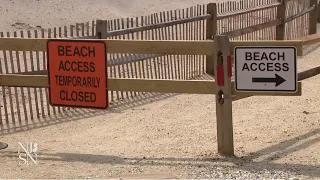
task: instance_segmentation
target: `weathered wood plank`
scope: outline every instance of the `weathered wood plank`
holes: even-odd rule
[[[286,23],[291,21],[308,13],[314,10],[315,8],[315,6],[311,7],[303,11],[302,11],[299,13],[295,15],[291,16],[287,18],[286,19],[285,21]]]
[[[172,93],[202,94],[214,94],[216,86],[214,81],[204,80],[174,80],[152,79],[154,80],[142,79],[126,78],[122,79],[112,78],[108,78],[108,85],[107,89],[114,91],[124,91],[147,92]],[[47,75],[0,75],[0,86],[21,87],[48,87],[48,79]]]
[[[143,54],[158,54],[187,55],[213,55],[213,40],[193,41],[189,41],[181,40],[177,41],[171,40],[101,40],[106,42],[108,49],[108,53],[120,53]],[[46,45],[47,39],[31,39],[17,38],[0,38],[0,50],[6,50],[29,51],[46,51]],[[235,46],[294,46],[297,48],[297,52],[298,56],[302,56],[302,40],[291,40],[285,41],[279,40],[281,41],[231,41],[231,47],[232,53]]]
[[[203,15],[195,17],[186,18],[179,20],[172,20],[174,21],[160,23],[149,25],[138,27],[130,28],[122,30],[111,31],[107,33],[108,35],[108,37],[113,36],[123,35],[126,34],[138,32],[150,30],[157,29],[169,26],[173,26],[178,24],[182,24],[192,22],[199,21],[212,18],[210,14],[205,14],[207,15]]]
[[[241,10],[233,13],[223,14],[217,16],[217,18],[218,20],[227,18],[231,18],[232,17],[241,15],[250,13],[264,10],[280,6],[282,4],[278,2],[277,3],[273,3],[271,4],[258,7],[250,9]]]
[[[232,38],[240,36],[254,32],[271,27],[276,26],[282,23],[282,21],[280,20],[275,20],[268,22],[259,24],[244,28],[224,33],[221,34],[226,35],[230,38]]]
[[[287,1],[285,0],[286,1],[280,0],[278,0],[279,3],[283,2],[282,3],[281,5],[277,7],[277,19],[280,19],[282,21],[281,24],[277,25],[276,28],[276,40],[284,40],[285,38],[285,28],[286,24],[285,21],[286,15]]]
[[[301,40],[303,45],[303,46],[308,45],[314,44],[320,42],[320,35],[318,34],[312,34],[314,35],[310,35],[299,38],[298,40]]]
[[[309,35],[312,34],[316,34],[317,32],[317,23],[318,7],[318,0],[310,0],[310,8],[314,8],[309,14]]]

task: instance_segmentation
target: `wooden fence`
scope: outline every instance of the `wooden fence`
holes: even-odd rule
[[[8,33],[0,33],[1,37],[48,38],[57,38],[104,39],[115,40],[119,39],[134,40],[177,40],[200,41],[212,39],[215,34],[228,35],[231,40],[290,40],[305,36],[316,32],[313,15],[318,12],[313,0],[293,0],[289,1],[267,0],[242,0],[240,1],[230,1],[223,3],[214,3],[206,5],[198,5],[183,9],[160,12],[146,16],[131,18],[107,20],[100,20],[56,28]],[[115,78],[166,79],[185,80],[196,79],[207,73],[213,74],[212,67],[213,55],[179,53],[181,54],[111,52],[107,55],[109,60],[108,77]],[[53,107],[48,104],[48,91],[46,87],[14,87],[2,86],[0,90],[2,98],[0,103],[1,109],[1,116],[0,127],[4,129],[10,129],[9,124],[20,127],[30,124],[29,120],[39,119],[62,113],[70,108]],[[0,50],[0,74],[46,75],[46,52],[42,50],[23,48],[18,51],[8,50],[4,48]],[[145,93],[140,91],[129,91],[114,89],[109,93],[111,102],[138,97]]]
[[[115,91],[155,92],[170,93],[205,94],[216,94],[218,141],[218,149],[220,153],[227,155],[233,155],[234,151],[233,145],[232,104],[233,97],[237,97],[240,93],[233,90],[234,83],[228,73],[224,73],[224,77],[225,85],[220,85],[216,82],[212,80],[175,80],[169,79],[117,78],[108,78],[108,90]],[[150,41],[142,40],[102,40],[108,47],[108,52],[113,53],[153,54],[170,55],[215,55],[215,65],[217,65],[217,57],[222,58],[226,62],[228,57],[233,55],[233,49],[237,46],[295,46],[297,50],[297,55],[302,56],[302,41],[257,41],[233,41],[229,42],[228,36],[218,36],[219,39],[204,41],[178,41],[154,40]],[[32,75],[10,74],[2,74],[0,77],[0,86],[19,88],[48,88],[48,75]],[[46,52],[47,39],[7,38],[0,38],[0,49],[11,51],[29,51]],[[295,93],[265,93],[267,92],[256,93],[253,95],[274,95],[281,96],[294,95],[301,95],[301,83],[299,83],[299,90]],[[225,54],[220,56],[217,52],[221,50]],[[224,69],[228,68],[226,63],[223,63]],[[17,121],[21,125],[25,122]],[[221,98],[225,102],[221,104]],[[219,46],[223,44],[222,48]]]

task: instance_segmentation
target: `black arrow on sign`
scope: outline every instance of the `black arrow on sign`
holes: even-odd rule
[[[286,80],[277,74],[275,74],[275,78],[252,78],[252,82],[268,83],[275,83],[275,85],[276,87],[280,85],[281,84],[286,81]]]

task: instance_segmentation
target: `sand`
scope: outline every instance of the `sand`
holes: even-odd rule
[[[149,15],[156,12],[186,8],[199,4],[205,4],[209,2],[217,2],[223,0],[215,0],[211,1],[207,0],[159,0],[155,1],[139,0],[129,0],[131,1],[123,0],[3,0],[0,7],[1,27],[1,31],[11,31],[29,28],[35,28],[40,25],[43,28],[50,28],[73,24],[77,22],[80,23],[100,19],[109,19],[133,17],[147,15]],[[14,25],[15,23],[19,24]]]
[[[295,177],[320,179],[320,90],[320,75],[303,81],[303,95],[299,97],[253,97],[233,102],[235,157],[227,158],[217,155],[216,138],[215,97],[211,95],[161,95],[145,98],[149,102],[140,106],[130,103],[124,105],[114,106],[106,112],[90,113],[70,119],[64,119],[56,120],[57,124],[41,125],[36,128],[18,133],[2,134],[0,140],[9,143],[9,148],[0,151],[0,178],[163,178],[291,178]],[[93,1],[77,0],[59,0],[55,1],[33,0],[3,0],[0,9],[0,19],[1,31],[12,31],[40,26],[44,28],[66,25],[98,19],[104,19],[145,15],[155,12],[171,9],[184,8],[194,5],[209,2],[204,0],[165,0],[157,1],[133,0],[129,2],[125,0],[97,0]],[[19,165],[22,161],[18,158],[18,142],[31,142],[38,142],[39,148],[38,166],[30,162],[29,166]],[[319,65],[320,48],[315,46],[309,54],[309,47],[305,51],[305,56],[298,59],[298,66],[299,72]],[[18,25],[13,26],[18,21]]]

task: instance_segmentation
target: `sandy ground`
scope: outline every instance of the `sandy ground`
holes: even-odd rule
[[[0,8],[1,26],[1,31],[10,31],[31,28],[37,28],[37,26],[41,26],[43,28],[49,28],[73,24],[77,22],[80,23],[100,19],[106,19],[123,18],[147,15],[156,12],[186,8],[199,4],[205,4],[209,2],[216,2],[224,0],[156,0],[149,1],[147,0],[129,0],[131,1],[123,0],[2,0]]]
[[[233,102],[234,137],[236,157],[232,158],[221,157],[217,155],[216,139],[216,132],[214,96],[208,95],[159,95],[149,96],[137,103],[130,102],[115,106],[106,112],[85,113],[71,119],[66,118],[51,120],[56,124],[43,124],[39,123],[37,127],[17,133],[1,134],[1,141],[8,142],[9,147],[0,152],[0,178],[117,178],[121,177],[134,178],[224,178],[285,178],[295,177],[320,179],[320,173],[320,99],[320,75],[303,81],[303,95],[299,97],[253,97]],[[32,0],[3,0],[0,9],[0,17],[1,31],[13,31],[24,27],[10,26],[17,21],[32,27],[40,26],[47,27],[67,25],[71,23],[88,21],[102,17],[112,18],[142,15],[172,8],[183,8],[200,3],[206,3],[206,1],[184,0],[164,1],[150,1],[136,0],[128,2],[124,0],[120,1],[105,1],[99,0],[93,1],[67,0],[52,1]],[[22,162],[18,157],[18,142],[31,142],[38,142],[39,146],[38,165],[18,165]],[[320,47],[314,47],[312,52],[305,50],[306,55],[298,60],[298,70],[302,71],[319,65]]]

